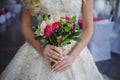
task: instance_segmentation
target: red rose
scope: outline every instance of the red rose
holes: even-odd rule
[[[47,25],[44,30],[44,35],[46,36],[50,36],[52,34],[53,30],[53,26],[49,25]]]
[[[53,28],[53,30],[54,32],[55,28],[60,26],[60,23],[59,22],[55,22],[52,24]]]
[[[71,18],[67,16],[64,18],[67,20],[71,20]]]

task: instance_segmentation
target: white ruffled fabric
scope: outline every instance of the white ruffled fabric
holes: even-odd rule
[[[84,49],[76,59],[71,68],[63,72],[59,73],[55,73],[51,71],[51,67],[50,62],[42,57],[29,43],[25,42],[25,43],[18,51],[13,59],[7,67],[2,74],[1,79],[2,80],[103,80],[103,79],[95,64],[93,59],[87,47],[85,48]],[[71,16],[76,15],[78,18],[81,8],[82,4],[82,0],[40,0],[41,8],[40,12],[42,13],[40,14],[51,14],[63,16]],[[69,53],[69,52],[76,43],[77,42],[73,42],[69,45],[64,47],[65,50],[63,54],[65,55]]]

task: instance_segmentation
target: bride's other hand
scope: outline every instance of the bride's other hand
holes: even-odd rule
[[[74,59],[71,55],[67,55],[63,57],[65,58],[63,60],[58,62],[59,63],[55,63],[52,67],[52,71],[55,72],[62,72],[70,68],[72,65],[75,59],[75,57]]]
[[[50,45],[45,46],[42,50],[41,48],[41,52],[40,52],[44,58],[45,58],[51,61],[56,63],[61,60],[63,60],[62,51],[62,49],[58,47]]]

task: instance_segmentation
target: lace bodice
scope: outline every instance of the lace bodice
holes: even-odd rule
[[[41,8],[40,12],[44,14],[44,13],[53,14],[61,16],[67,16],[65,15],[69,16],[73,16],[76,15],[78,17],[80,13],[82,2],[82,0],[46,0],[48,1],[44,0],[39,1],[41,2]]]
[[[24,5],[27,6],[27,7],[32,9],[32,14],[38,14],[36,13],[45,14],[57,15],[62,16],[72,16],[76,15],[77,17],[77,19],[79,15],[81,10],[82,2],[86,1],[85,0],[34,0],[36,1],[33,0],[33,3],[32,0],[23,0]],[[38,1],[39,1],[39,5],[38,2]]]

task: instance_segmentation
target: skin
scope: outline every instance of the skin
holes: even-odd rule
[[[40,54],[41,55],[45,58],[53,62],[55,62],[54,66],[53,64],[52,67],[52,71],[55,72],[62,72],[70,68],[74,62],[77,57],[84,48],[85,48],[89,41],[92,35],[93,31],[93,12],[92,14],[93,8],[93,0],[87,0],[85,4],[83,1],[82,10],[82,12],[83,16],[82,14],[83,24],[83,32],[80,37],[82,38],[82,42],[77,43],[68,55],[62,56],[61,53],[62,55],[62,50],[61,48],[50,45],[48,45],[43,48],[40,47],[41,45],[40,41],[35,40],[34,38],[35,36],[32,30],[31,29],[32,17],[28,9],[24,8],[22,14],[21,23],[22,21],[21,26],[21,31],[24,37],[29,44],[31,44],[31,46],[33,46]]]

